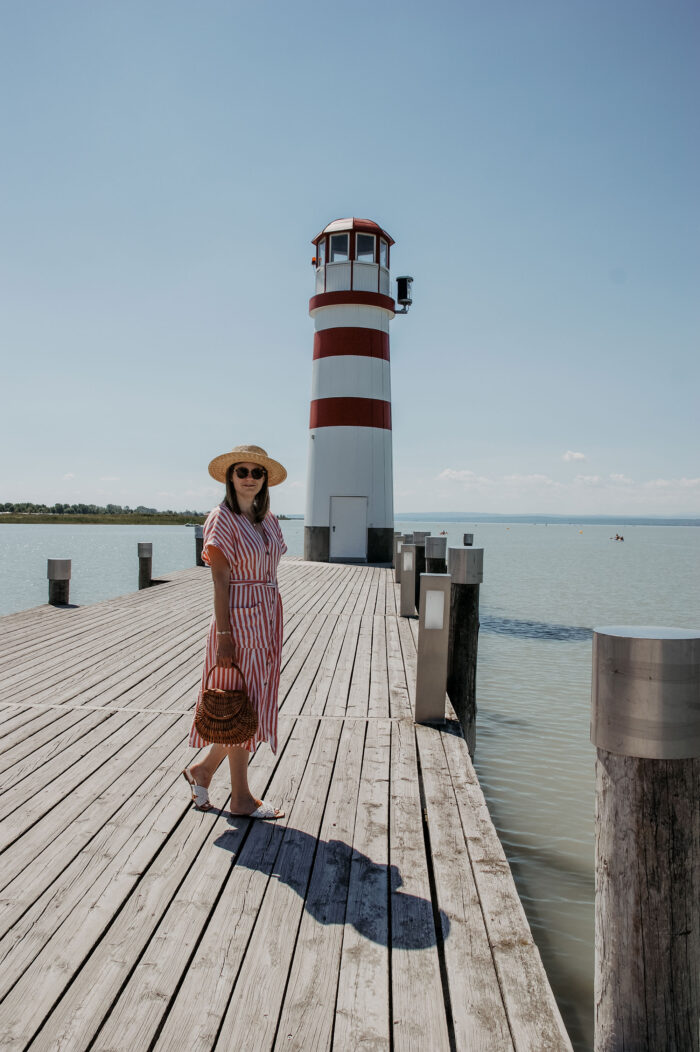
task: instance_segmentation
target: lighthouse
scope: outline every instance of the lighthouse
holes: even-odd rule
[[[389,327],[396,313],[405,313],[410,300],[410,279],[399,279],[401,312],[390,294],[390,255],[393,238],[376,223],[368,219],[349,218],[332,221],[314,239],[315,294],[310,298],[309,311],[315,323],[304,551],[308,561],[393,562],[393,494]]]

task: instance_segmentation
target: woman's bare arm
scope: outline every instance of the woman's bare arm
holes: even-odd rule
[[[236,657],[235,648],[231,632],[229,597],[230,567],[225,555],[216,547],[208,546],[208,552],[212,573],[214,589],[214,608],[217,630],[217,666],[230,667],[235,663]]]

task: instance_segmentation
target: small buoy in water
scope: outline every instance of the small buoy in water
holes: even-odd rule
[[[581,530],[578,532],[581,534],[584,532]]]

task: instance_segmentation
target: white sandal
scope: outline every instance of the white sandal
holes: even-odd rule
[[[256,808],[253,812],[247,814],[232,813],[236,817],[243,817],[255,819],[278,819],[284,817],[284,812],[276,808],[267,801],[262,800],[260,806]]]
[[[182,771],[183,776],[189,784],[191,791],[191,797],[195,808],[201,811],[208,811],[212,806],[209,798],[208,789],[197,784],[191,774],[190,769],[186,768]]]

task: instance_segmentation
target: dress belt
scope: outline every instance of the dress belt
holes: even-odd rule
[[[277,582],[276,581],[254,580],[247,579],[245,580],[236,580],[230,579],[229,584],[232,585],[257,585],[276,586]]]

